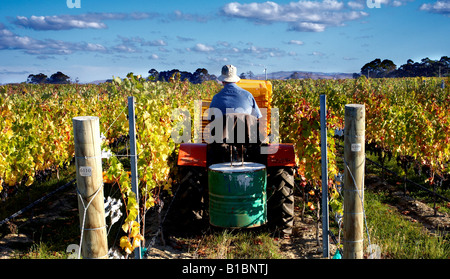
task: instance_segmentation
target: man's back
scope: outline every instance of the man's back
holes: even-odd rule
[[[224,116],[227,112],[227,108],[233,110],[229,110],[228,113],[244,113],[252,115],[257,118],[261,118],[262,116],[257,104],[251,93],[241,88],[234,83],[226,83],[223,89],[217,94],[213,98],[210,105],[210,108],[219,108]]]

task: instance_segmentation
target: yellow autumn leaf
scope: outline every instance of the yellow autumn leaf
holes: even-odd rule
[[[131,227],[130,237],[135,237],[139,234],[140,230],[140,226],[138,222],[134,221],[133,220]]]
[[[155,201],[153,197],[151,196],[149,196],[146,202],[146,208],[148,209],[154,206],[155,205]]]
[[[134,237],[135,233],[136,235],[136,229],[138,234],[139,232],[139,223],[138,223],[135,221],[131,221],[124,223],[122,226],[123,231],[128,233],[129,232],[131,233],[130,237]],[[134,236],[133,234],[134,232]]]
[[[124,232],[128,232],[129,228],[129,222],[125,222],[122,226],[122,228]]]
[[[25,185],[25,186],[29,186],[33,184],[34,180],[34,177],[33,176],[29,176],[27,181]]]
[[[166,182],[168,183],[164,183],[164,185],[163,190],[168,191],[171,189],[172,183],[170,182]]]
[[[8,129],[5,134],[6,134],[7,138],[10,139],[13,137],[13,131],[10,129]]]
[[[134,250],[136,248],[140,246],[141,241],[145,240],[143,239],[145,238],[141,235],[140,234],[136,235],[133,239],[132,249]]]
[[[127,236],[122,236],[120,240],[120,246],[127,254],[131,254],[133,250],[133,248]]]

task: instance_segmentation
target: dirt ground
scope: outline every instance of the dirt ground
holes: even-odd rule
[[[26,218],[30,213],[22,214],[25,216],[19,216],[10,223],[2,226],[2,231],[6,230],[5,225],[11,232],[6,234],[2,232],[0,240],[0,258],[10,258],[13,254],[15,249],[29,247],[36,241],[33,236],[20,233],[20,228],[32,224],[38,228],[49,226],[57,220],[72,216],[78,223],[77,202],[74,187],[70,187],[63,192],[59,193],[33,209],[33,219]],[[366,176],[365,188],[375,191],[390,191],[392,195],[398,198],[399,202],[392,206],[413,222],[421,222],[432,234],[437,228],[441,231],[450,231],[450,215],[439,212],[438,216],[434,216],[434,210],[425,204],[399,192],[392,186],[382,181],[377,176]],[[287,239],[282,238],[278,239],[284,257],[288,259],[322,259],[322,244],[317,242],[317,233],[321,242],[322,236],[321,224],[316,230],[316,222],[310,217],[306,217],[302,222],[299,212],[296,212],[293,234]],[[160,236],[154,237],[155,229],[146,236],[147,245],[154,239],[154,244],[147,254],[149,259],[176,259],[183,258],[188,259],[199,258],[195,251],[189,251],[187,247],[179,244],[178,240],[174,238],[163,244]],[[335,254],[336,246],[330,238],[330,258]]]
[[[319,239],[321,242],[322,236],[322,231],[321,224],[318,231],[316,229],[316,223],[312,218],[308,217],[302,222],[298,212],[296,214],[293,232],[289,238],[275,238],[279,245],[280,245],[283,257],[287,259],[321,259],[323,254],[322,249],[322,244],[317,242],[316,234],[319,233]],[[180,242],[185,242],[175,237],[171,237],[169,241],[164,241],[165,246],[159,234],[157,237],[151,237],[148,241],[155,240],[155,245],[148,251],[147,258],[152,259],[196,259],[200,256],[194,251],[190,253],[185,245],[180,245]],[[330,255],[333,256],[336,250],[336,246],[330,241]],[[202,254],[202,258],[206,257]]]
[[[374,191],[387,191],[393,197],[397,198],[398,203],[392,206],[396,208],[403,216],[413,222],[417,222],[421,223],[432,233],[439,229],[439,231],[450,232],[450,215],[444,212],[438,212],[435,215],[434,209],[424,203],[413,198],[407,194],[406,196],[403,191],[400,191],[393,186],[383,181],[378,177],[373,175],[369,176],[366,175],[365,188]]]
[[[372,175],[366,175],[365,182],[365,189],[373,191],[387,191],[398,200],[397,205],[390,205],[400,212],[406,218],[413,222],[417,222],[422,223],[429,232],[433,233],[437,230],[446,232],[450,232],[450,215],[439,211],[437,215],[434,214],[434,209],[424,203],[414,199],[400,191],[393,186],[381,180],[378,176]],[[294,224],[293,234],[287,239],[280,238],[279,241],[283,255],[287,259],[324,259],[323,255],[322,238],[322,228],[320,222],[318,230],[316,222],[309,215],[302,221],[300,217],[300,213],[297,209]],[[148,258],[157,259],[199,258],[195,253],[190,253],[183,248],[176,239],[163,246],[160,237],[154,237],[155,243],[148,253]],[[330,236],[330,259],[336,253],[336,246]]]

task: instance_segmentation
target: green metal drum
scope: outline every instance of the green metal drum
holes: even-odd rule
[[[267,179],[265,166],[257,163],[243,162],[245,163],[233,163],[232,167],[229,163],[223,163],[211,165],[208,171],[209,199],[210,223],[215,226],[227,228],[247,228],[260,226],[266,223],[267,219],[267,204],[266,187]]]

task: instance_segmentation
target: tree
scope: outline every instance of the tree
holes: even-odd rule
[[[353,73],[352,77],[354,78],[352,79],[358,79],[361,75],[357,73]]]
[[[48,83],[55,84],[70,84],[70,77],[66,75],[59,71],[58,72],[54,74],[48,79]]]
[[[411,59],[408,59],[406,63],[402,65],[397,69],[394,63],[390,60],[386,60],[376,59],[364,65],[361,69],[361,74],[367,76],[374,78],[387,77],[436,77],[440,76],[441,77],[448,76],[450,72],[450,58],[447,56],[443,56],[438,60],[433,60],[427,57],[420,60],[420,62],[415,62]]]
[[[415,63],[412,59],[408,59],[406,64],[401,65],[397,71],[396,74],[397,77],[411,77],[416,76],[416,69],[418,69],[418,67],[419,63]]]
[[[248,79],[253,79],[254,77],[254,73],[252,71],[248,71],[247,74]]]
[[[440,60],[438,61],[437,65],[439,68],[439,76],[448,76],[450,69],[450,57],[446,56],[442,56]]]
[[[375,76],[375,72],[377,68],[381,63],[381,59],[378,58],[370,62],[365,64],[361,69],[361,74],[364,75],[369,78],[369,77],[373,77]]]
[[[36,75],[32,74],[29,75],[27,79],[27,83],[36,84],[42,84],[46,83],[51,84],[71,84],[70,77],[66,75],[59,71],[55,73],[49,77],[47,77],[47,75],[41,73]],[[78,78],[76,78],[75,82],[78,83]]]
[[[198,84],[208,80],[210,80],[210,76],[208,72],[205,68],[198,68],[193,74],[190,81],[191,83]]]
[[[152,80],[156,81],[157,80],[159,79],[159,73],[156,69],[152,69],[148,71],[149,75],[149,79]]]
[[[396,70],[396,66],[393,62],[393,61],[386,59],[382,61],[380,61],[382,60],[378,58],[366,64],[361,68],[361,74],[367,76],[365,77],[380,78],[387,77],[393,72]]]
[[[381,77],[387,77],[397,69],[397,67],[394,63],[393,61],[386,59],[381,62],[380,69],[381,72],[379,74],[383,76]]]
[[[450,58],[446,56],[442,56],[440,60],[433,60],[427,57],[422,59],[420,63],[412,60],[408,59],[406,64],[400,66],[396,73],[396,77],[412,77],[423,76],[427,77],[440,76],[446,76],[450,71]]]
[[[442,65],[446,67],[450,67],[450,57],[446,56],[442,56],[440,60],[439,61]]]
[[[33,75],[35,74],[30,74],[27,79],[27,83],[36,84],[42,84],[47,82],[47,75],[40,73],[40,74]]]
[[[158,71],[154,69],[149,70],[149,80],[157,80],[167,82],[172,82],[176,80],[183,81],[188,81],[195,84],[201,83],[205,81],[211,80],[215,80],[218,78],[214,75],[210,75],[207,70],[208,69],[203,68],[199,68],[193,73],[191,73],[186,71],[182,71],[175,69],[168,71],[163,71],[158,73]]]

